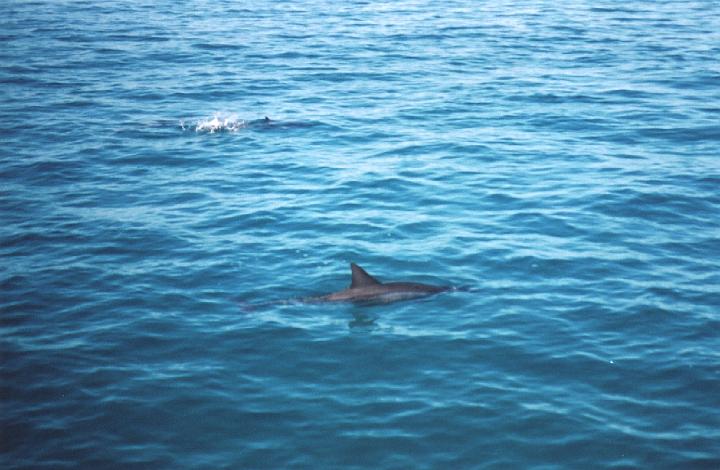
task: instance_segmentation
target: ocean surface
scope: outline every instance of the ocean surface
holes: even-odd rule
[[[0,19],[0,468],[182,469],[550,469],[720,469],[720,4],[712,1],[325,1],[9,1]],[[299,298],[341,290],[350,283],[350,261],[382,280],[451,285],[460,289],[417,300],[379,305],[302,303]]]

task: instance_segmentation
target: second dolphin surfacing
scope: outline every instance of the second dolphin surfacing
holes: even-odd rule
[[[352,280],[350,285],[347,289],[325,295],[301,299],[305,302],[349,302],[363,304],[381,304],[427,296],[450,290],[452,287],[430,285],[411,282],[394,282],[382,283],[376,279],[355,263],[351,263]]]

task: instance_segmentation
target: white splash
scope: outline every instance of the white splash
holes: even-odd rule
[[[238,118],[237,115],[228,115],[216,114],[211,118],[201,119],[196,122],[195,125],[189,125],[183,121],[180,121],[181,128],[184,130],[189,130],[193,129],[197,132],[215,133],[218,132],[236,132],[241,129],[247,127],[247,121]]]

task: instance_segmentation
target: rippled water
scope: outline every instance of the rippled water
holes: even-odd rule
[[[0,169],[1,467],[9,468],[720,468],[720,9],[715,2],[543,2],[254,2],[11,2],[0,20]],[[339,304],[311,305],[284,300],[345,289],[352,260],[379,278],[467,287],[421,300],[368,307]]]

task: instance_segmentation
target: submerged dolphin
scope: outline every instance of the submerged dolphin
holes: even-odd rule
[[[394,282],[382,283],[376,279],[355,263],[351,263],[352,280],[350,285],[347,289],[325,295],[301,299],[306,302],[341,302],[366,303],[387,303],[427,296],[453,289],[447,286],[437,286],[411,282]]]

